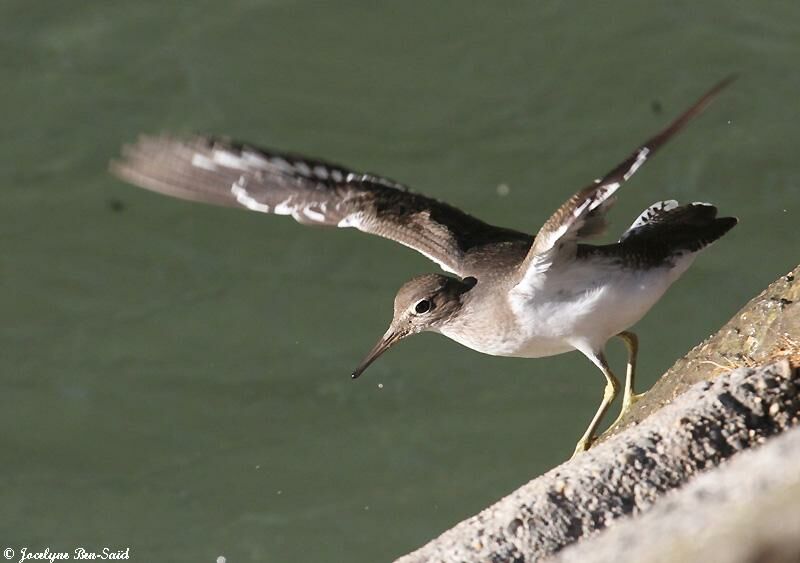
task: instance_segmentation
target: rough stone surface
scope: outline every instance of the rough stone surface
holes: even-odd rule
[[[715,470],[699,476],[684,488],[668,493],[649,511],[642,515],[619,522],[598,536],[570,547],[547,561],[551,563],[716,563],[798,563],[800,557],[800,427],[768,441],[765,445],[735,457]]]
[[[779,278],[748,303],[716,333],[697,346],[671,367],[615,427],[611,428],[601,440],[615,434],[640,421],[670,402],[698,381],[710,380],[721,374],[743,366],[756,366],[784,357],[791,359],[796,364],[800,364],[800,265],[789,273]]]
[[[547,558],[580,539],[592,536],[620,517],[645,511],[667,491],[683,485],[697,473],[714,467],[741,450],[748,448],[796,424],[800,415],[800,374],[786,359],[758,368],[743,368],[697,384],[639,425],[596,446],[588,452],[532,481],[477,515],[463,522],[415,552],[398,559],[400,563],[439,562],[528,562]]]

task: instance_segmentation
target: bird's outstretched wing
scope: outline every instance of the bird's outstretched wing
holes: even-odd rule
[[[213,138],[198,137],[182,140],[167,136],[143,136],[134,144],[123,148],[122,158],[111,163],[110,170],[120,178],[137,186],[178,198],[281,215],[289,215],[302,224],[356,228],[361,231],[390,239],[416,250],[435,262],[445,270],[463,276],[463,259],[466,252],[475,246],[491,242],[526,239],[528,235],[489,225],[445,203],[411,192],[404,186],[386,178],[352,171],[342,166],[289,153],[283,153]]]
[[[625,160],[601,178],[574,194],[548,219],[539,231],[527,256],[521,267],[522,285],[533,283],[535,277],[545,272],[562,258],[568,259],[575,255],[578,239],[602,233],[606,226],[605,215],[615,201],[614,194],[622,184],[626,181],[662,146],[685,126],[690,120],[699,115],[718,94],[736,78],[731,76],[718,83],[664,129],[641,145]]]

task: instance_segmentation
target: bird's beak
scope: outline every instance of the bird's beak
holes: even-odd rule
[[[351,376],[353,379],[357,378],[381,355],[392,346],[407,336],[409,332],[394,329],[394,327],[390,327],[353,372]]]

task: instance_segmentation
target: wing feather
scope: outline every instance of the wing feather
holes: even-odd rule
[[[357,172],[336,164],[291,153],[284,153],[214,138],[198,137],[182,140],[168,136],[143,136],[134,144],[124,148],[121,159],[110,164],[111,171],[120,178],[135,185],[177,198],[280,215],[289,215],[302,224],[351,228],[393,240],[418,251],[450,272],[463,276],[465,254],[476,245],[513,240],[529,240],[528,235],[489,225],[448,204],[410,191],[406,186],[384,177]]]
[[[530,250],[520,269],[523,286],[532,283],[535,277],[545,272],[561,259],[568,258],[575,255],[578,240],[603,232],[606,226],[605,215],[614,203],[617,190],[661,147],[695,117],[699,115],[716,96],[736,78],[731,76],[718,83],[664,129],[641,145],[626,159],[601,178],[574,194],[548,219],[538,233]]]

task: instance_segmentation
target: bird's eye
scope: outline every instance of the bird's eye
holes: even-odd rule
[[[431,308],[431,302],[427,299],[421,299],[415,306],[415,310],[417,314],[423,314],[428,312]]]

